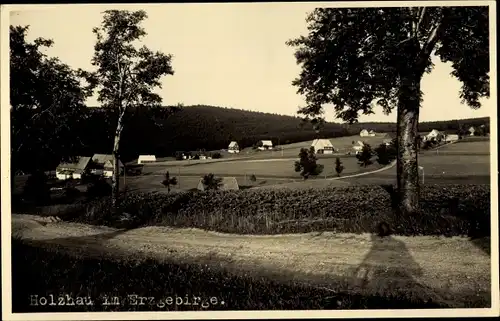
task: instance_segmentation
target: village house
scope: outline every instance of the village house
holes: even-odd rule
[[[375,136],[375,132],[372,130],[368,131],[367,129],[363,129],[360,133],[360,137],[373,137]]]
[[[155,155],[140,155],[138,159],[138,164],[151,163],[156,162],[156,158]]]
[[[259,145],[258,149],[261,150],[269,150],[273,148],[273,145],[271,140],[261,140],[258,145]]]
[[[353,145],[352,149],[356,152],[354,153],[357,154],[362,151],[363,147],[364,147],[364,143],[362,141],[358,141]]]
[[[335,150],[330,140],[326,139],[316,139],[312,142],[311,146],[314,147],[315,153],[320,154],[332,154]]]
[[[74,179],[81,179],[87,172],[91,157],[78,157],[75,162],[70,162],[68,163],[64,162],[58,165],[56,169],[56,175],[57,179],[61,180]]]
[[[108,154],[95,154],[92,158],[92,167],[91,174],[102,175],[106,177],[112,177],[114,172],[113,159],[112,155]],[[124,169],[123,163],[118,158],[118,164],[120,169],[120,173],[122,173]]]
[[[432,131],[425,136],[424,135],[423,141],[429,141],[433,140],[437,142],[439,142],[444,138],[444,134],[435,129],[432,130]]]
[[[240,152],[240,148],[237,142],[235,141],[231,141],[231,142],[228,147],[228,153],[238,153]]]

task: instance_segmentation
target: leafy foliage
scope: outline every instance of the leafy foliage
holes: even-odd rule
[[[90,198],[97,198],[111,195],[111,186],[106,180],[103,176],[93,175],[91,176],[90,177],[90,181],[87,187],[87,196]]]
[[[162,185],[163,185],[168,188],[168,192],[170,192],[170,189],[172,185],[177,185],[177,178],[175,177],[170,177],[169,171],[167,171],[165,175],[165,179],[162,181]]]
[[[357,160],[358,159],[360,166],[362,166],[367,167],[367,166],[372,164],[373,163],[371,159],[373,156],[373,152],[371,146],[368,144],[364,144],[361,151],[356,155]]]
[[[255,174],[252,174],[250,177],[250,181],[254,183],[257,181],[257,178]]]
[[[37,205],[43,205],[47,204],[50,200],[50,188],[48,184],[48,178],[43,171],[37,171],[29,176],[24,187],[23,193],[23,197],[27,200]]]
[[[335,171],[336,171],[338,176],[340,177],[340,175],[342,172],[344,168],[344,167],[339,157],[336,157],[335,166]]]
[[[413,72],[421,75],[432,70],[431,51],[435,48],[435,54],[445,62],[451,62],[454,69],[453,75],[463,83],[461,96],[467,104],[475,108],[480,106],[479,97],[489,97],[489,46],[488,7],[466,7],[340,8],[317,8],[307,18],[309,34],[289,41],[286,44],[297,48],[295,56],[302,69],[300,76],[293,83],[306,98],[307,106],[299,110],[303,115],[315,117],[321,114],[322,104],[333,104],[338,117],[350,122],[356,121],[358,113],[373,114],[373,101],[383,108],[385,113],[390,113],[398,103],[397,97],[403,75]]]
[[[299,155],[299,161],[294,162],[295,171],[300,173],[304,180],[312,176],[316,176],[322,173],[324,166],[321,164],[317,164],[317,157],[315,153],[314,147],[310,146],[309,150],[305,148],[301,148]]]
[[[91,92],[81,84],[84,80],[85,73],[80,70],[74,70],[57,59],[48,57],[41,51],[54,43],[49,39],[37,38],[30,44],[26,38],[29,27],[10,26],[10,92],[11,114],[11,164],[13,173],[19,170],[30,172],[46,169],[51,163],[71,160],[69,156],[82,147],[82,143],[79,138],[81,133],[81,121],[84,117],[83,109],[86,98],[90,96]]]
[[[202,179],[202,183],[204,186],[206,190],[218,190],[222,185],[222,178],[220,178],[216,177],[213,173],[211,173],[204,175],[204,177]]]
[[[391,163],[392,161],[396,159],[397,155],[396,145],[394,141],[388,145],[384,144],[380,144],[374,151],[377,157],[377,162],[382,165],[387,165]]]

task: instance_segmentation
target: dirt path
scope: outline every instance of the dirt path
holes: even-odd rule
[[[215,263],[221,267],[228,268],[238,272],[253,273],[257,271],[273,272],[306,282],[317,282],[323,286],[331,283],[344,284],[346,290],[374,293],[397,292],[443,301],[458,307],[471,305],[471,300],[489,301],[490,286],[490,257],[464,238],[412,237],[395,236],[383,239],[366,234],[360,235],[347,234],[315,233],[265,236],[229,235],[195,229],[178,229],[163,227],[148,227],[125,231],[104,227],[98,227],[66,222],[50,222],[45,218],[34,216],[12,214],[12,237],[34,241],[43,246],[56,245],[80,254],[119,257],[147,257],[159,259],[174,259],[179,262]]]

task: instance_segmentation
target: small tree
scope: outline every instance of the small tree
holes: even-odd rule
[[[222,185],[222,178],[214,177],[216,176],[212,173],[209,173],[204,176],[202,180],[202,184],[203,184],[206,190],[218,190]]]
[[[340,177],[340,175],[342,172],[344,168],[344,167],[339,157],[336,158],[335,169],[337,173],[337,176]]]
[[[370,145],[368,144],[364,144],[360,153],[357,154],[356,157],[358,159],[360,166],[362,166],[367,167],[367,166],[372,164],[371,157],[372,159],[373,153],[373,152]]]
[[[385,144],[381,144],[375,149],[375,153],[377,156],[377,162],[382,165],[387,165],[391,162],[396,159],[397,156],[396,151],[395,145],[391,144],[387,145]]]
[[[299,161],[295,161],[295,171],[300,173],[304,180],[311,176],[316,176],[320,174],[323,170],[324,166],[320,164],[317,164],[317,158],[313,147],[311,146],[309,150],[305,148],[301,148],[299,155]]]
[[[165,179],[162,182],[162,183],[166,188],[167,186],[167,191],[170,192],[172,184],[173,186],[177,185],[177,181],[176,177],[170,177],[169,171],[167,171],[165,175]]]
[[[250,177],[250,181],[253,183],[255,183],[257,179],[255,175],[256,174],[252,174]]]

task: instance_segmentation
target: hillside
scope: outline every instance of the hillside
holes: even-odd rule
[[[378,132],[390,132],[396,130],[395,123],[359,123],[350,125],[337,123],[327,123],[317,134],[310,124],[304,124],[299,117],[284,116],[275,114],[249,111],[211,106],[198,105],[187,106],[173,113],[169,112],[170,107],[164,107],[155,112],[143,110],[135,110],[130,112],[123,135],[122,148],[121,154],[123,159],[133,159],[139,154],[155,154],[159,156],[171,156],[177,151],[183,151],[203,149],[210,150],[226,148],[231,140],[237,140],[242,148],[251,146],[261,139],[270,139],[275,144],[286,144],[309,140],[319,137],[335,137],[358,134],[361,129],[366,128],[372,129]],[[99,152],[108,153],[112,144],[112,135],[115,123],[113,115],[109,117],[103,117],[107,111],[95,107],[88,109],[90,118],[78,129],[80,138],[85,146],[81,153],[90,154]],[[478,118],[474,119],[429,122],[420,123],[419,130],[425,132],[433,129],[453,131],[458,130],[460,124],[467,126],[485,124],[489,125],[489,118]]]

